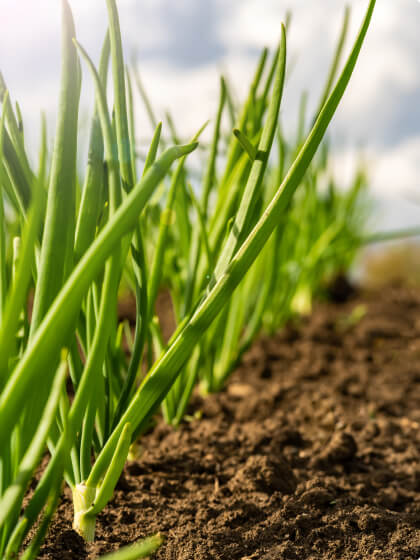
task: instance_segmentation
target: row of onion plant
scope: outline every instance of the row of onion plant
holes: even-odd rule
[[[222,110],[230,94],[222,82],[221,100],[199,201],[188,181],[187,155],[196,149],[201,129],[189,144],[172,146],[161,152],[161,124],[157,124],[141,173],[136,162],[135,133],[131,84],[124,62],[116,0],[106,0],[109,21],[98,69],[77,40],[69,1],[63,0],[62,63],[61,91],[54,147],[50,165],[44,131],[38,167],[32,166],[25,146],[24,129],[18,104],[14,110],[3,78],[1,83],[0,168],[0,312],[0,554],[7,559],[17,554],[25,542],[24,559],[35,557],[59,501],[63,478],[73,492],[74,528],[88,540],[94,540],[96,517],[110,500],[132,444],[147,428],[161,405],[169,422],[182,417],[204,357],[211,354],[204,346],[217,347],[217,327],[226,320],[223,348],[238,344],[238,328],[231,319],[248,293],[239,292],[253,273],[252,264],[270,258],[263,250],[269,240],[286,234],[295,191],[303,181],[350,80],[372,16],[375,0],[370,0],[364,21],[343,69],[336,82],[327,92],[310,130],[277,176],[271,172],[270,155],[278,128],[286,65],[286,32],[284,27],[265,82],[261,82],[267,51],[263,55],[249,94],[229,141],[222,179],[216,183],[215,172]],[[88,162],[81,190],[76,168],[82,63],[95,86],[95,110],[91,124]],[[178,324],[168,344],[163,341],[155,311],[156,298],[168,265],[170,239],[175,235],[178,247],[173,254],[172,274],[176,274],[172,292]],[[123,346],[130,337],[117,317],[118,288],[128,276],[136,295],[136,323],[128,359]],[[152,245],[147,220],[161,187],[166,191],[164,209],[159,214],[156,242]],[[49,460],[21,510],[30,481],[48,446]],[[113,108],[106,97],[108,68],[112,70]],[[262,315],[257,315],[250,339],[258,332]],[[226,375],[224,371],[215,378],[217,388]],[[159,536],[147,546],[159,546]],[[26,537],[32,528],[32,541]]]
[[[163,203],[146,212],[143,225],[147,249],[154,260],[152,277],[160,282],[170,292],[176,324],[182,323],[209,287],[208,280],[222,270],[266,208],[304,144],[306,121],[306,93],[302,96],[296,133],[292,141],[287,141],[277,117],[284,77],[276,68],[282,47],[281,43],[269,61],[269,52],[264,49],[258,64],[243,107],[232,107],[232,96],[225,80],[221,79],[220,96],[208,158],[203,170],[198,197],[190,186],[193,181],[183,162],[179,163]],[[367,214],[366,182],[363,166],[357,171],[350,187],[345,191],[337,184],[331,172],[329,143],[324,141],[319,152],[308,167],[295,194],[265,247],[215,321],[201,339],[163,404],[163,413],[169,424],[178,425],[183,418],[194,389],[199,382],[204,393],[221,389],[244,352],[262,329],[272,332],[297,313],[309,313],[313,298],[322,293],[325,283],[348,270],[362,241]],[[329,73],[312,123],[315,121],[333,87],[342,57],[349,21],[349,12],[347,8]],[[152,330],[153,345],[157,354],[163,351],[165,343],[157,317]],[[226,136],[222,129],[222,114],[228,110],[237,117],[233,119],[234,133]]]

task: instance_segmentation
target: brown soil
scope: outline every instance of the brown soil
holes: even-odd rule
[[[404,288],[387,288],[378,293],[359,295],[344,303],[319,305],[313,315],[272,338],[262,338],[246,356],[224,393],[195,401],[192,411],[202,410],[202,419],[186,423],[176,432],[161,423],[141,441],[145,452],[138,461],[128,463],[111,502],[98,519],[97,541],[87,546],[71,528],[72,509],[67,492],[39,558],[46,559],[89,559],[160,530],[168,539],[155,558],[162,560],[254,560],[378,559],[418,560],[420,551],[420,293]]]

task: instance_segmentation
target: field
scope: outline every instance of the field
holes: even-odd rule
[[[102,558],[124,560],[148,557],[165,558],[419,558],[418,321],[418,293],[402,287],[370,292],[352,288],[345,278],[361,249],[368,244],[417,235],[419,230],[368,233],[367,222],[372,210],[368,192],[369,174],[362,159],[346,190],[332,170],[333,151],[326,132],[357,66],[376,2],[371,0],[346,56],[350,11],[346,9],[316,111],[308,114],[306,92],[302,93],[295,133],[287,136],[283,128],[281,109],[287,75],[289,14],[280,28],[277,49],[262,51],[245,100],[235,101],[229,81],[221,75],[217,113],[186,142],[176,128],[171,114],[159,123],[135,66],[125,65],[117,3],[107,0],[108,27],[97,66],[77,39],[70,2],[62,0],[61,92],[53,150],[49,150],[45,117],[41,121],[41,142],[36,165],[28,152],[21,110],[0,73],[0,320],[0,558]],[[95,97],[84,170],[77,166],[81,140],[80,92],[86,78],[93,82]],[[141,97],[154,130],[146,152],[138,152],[134,95]]]
[[[129,461],[112,500],[98,520],[97,542],[88,546],[71,531],[71,497],[68,493],[39,558],[88,558],[161,529],[167,536],[166,546],[155,556],[160,559],[295,559],[299,558],[352,559],[418,558],[420,553],[419,500],[419,378],[420,356],[418,315],[420,308],[420,291],[397,287],[375,292],[347,294],[347,301],[318,305],[311,317],[290,325],[275,337],[262,337],[245,356],[225,392],[203,400],[196,397],[189,412],[201,411],[202,419],[183,424],[176,433],[161,422],[143,439],[144,453],[138,461]],[[366,312],[355,324],[350,319],[362,305]]]

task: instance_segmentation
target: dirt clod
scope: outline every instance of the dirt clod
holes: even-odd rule
[[[258,455],[254,455],[249,457],[244,466],[240,468],[228,484],[229,488],[232,492],[239,491],[260,491],[269,494],[276,491],[282,492],[288,494],[293,493],[296,487],[296,480],[290,467],[283,458],[277,457],[275,461],[266,456]]]

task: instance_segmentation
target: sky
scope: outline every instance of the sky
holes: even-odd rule
[[[126,61],[136,53],[138,68],[159,120],[170,109],[181,136],[188,138],[209,118],[213,117],[216,110],[220,72],[227,75],[237,97],[243,99],[259,54],[264,46],[274,47],[278,41],[281,23],[288,9],[293,9],[288,42],[289,75],[286,86],[281,117],[287,131],[293,132],[300,94],[304,90],[308,91],[310,108],[317,104],[339,32],[345,6],[349,4],[352,11],[347,53],[357,32],[368,4],[366,0],[128,0],[118,0]],[[334,172],[346,183],[355,161],[362,153],[369,166],[372,195],[380,201],[377,227],[401,227],[420,223],[420,59],[420,2],[416,0],[377,0],[371,26],[352,80],[330,129],[335,148]],[[0,0],[0,66],[13,100],[19,100],[22,110],[28,147],[34,151],[39,139],[39,117],[41,110],[46,112],[52,136],[59,89],[60,61],[60,0]],[[106,27],[106,0],[69,0],[74,14],[78,39],[97,63]],[[83,92],[81,104],[81,128],[87,124],[93,96],[92,84],[87,69],[83,65]],[[150,138],[151,129],[140,101],[136,98],[137,131],[140,145]]]

